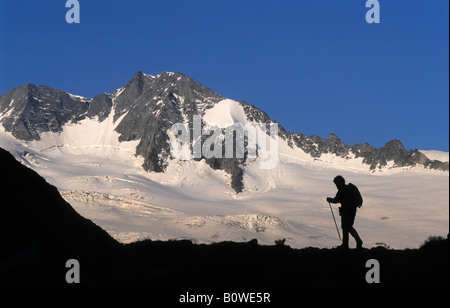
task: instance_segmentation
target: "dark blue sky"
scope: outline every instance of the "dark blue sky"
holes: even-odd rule
[[[182,72],[227,98],[246,101],[259,107],[290,131],[326,137],[332,132],[349,145],[366,142],[378,147],[395,138],[401,140],[407,149],[426,149],[449,150],[449,0],[379,0],[381,7],[381,24],[367,24],[365,0],[279,1],[251,0],[146,0],[80,0],[80,24],[66,24],[65,0],[30,1],[26,0],[0,1],[0,94],[4,93],[17,86],[28,83],[43,84],[83,96],[92,97],[102,92],[110,92],[124,85],[138,71],[154,75],[164,71]]]

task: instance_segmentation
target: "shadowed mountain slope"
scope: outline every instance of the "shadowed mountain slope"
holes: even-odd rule
[[[28,278],[22,276],[18,273],[26,274],[29,269],[28,266],[40,266],[49,262],[55,264],[65,259],[74,258],[81,258],[104,255],[119,244],[102,229],[92,222],[78,214],[60,195],[56,188],[48,183],[35,172],[19,163],[11,154],[0,148],[0,164],[2,172],[0,178],[0,215],[1,219],[0,232],[3,236],[1,245],[0,262],[0,271],[3,277],[8,277],[7,273],[14,273],[14,282],[22,280],[26,286]],[[42,275],[51,273],[52,265]],[[9,283],[1,278],[0,284]],[[60,268],[64,269],[64,262]]]

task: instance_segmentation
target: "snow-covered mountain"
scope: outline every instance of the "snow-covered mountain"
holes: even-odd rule
[[[85,98],[48,87],[29,84],[15,88],[0,97],[0,145],[42,175],[60,190],[61,194],[81,213],[101,226],[118,239],[128,241],[145,237],[165,239],[172,238],[190,238],[204,242],[257,238],[264,243],[272,243],[275,239],[286,238],[292,246],[312,245],[326,247],[337,244],[334,226],[324,197],[334,195],[333,176],[340,174],[359,186],[365,198],[365,204],[359,215],[362,236],[368,245],[382,242],[395,247],[413,247],[432,234],[448,233],[448,154],[434,151],[406,150],[400,141],[394,139],[378,149],[367,144],[347,145],[332,133],[328,139],[288,132],[278,122],[277,165],[270,169],[261,168],[262,156],[251,156],[247,148],[240,157],[235,146],[230,157],[211,157],[190,155],[181,157],[171,156],[171,129],[176,122],[184,125],[190,133],[190,153],[195,146],[195,117],[200,116],[202,130],[216,124],[224,133],[231,124],[274,123],[266,113],[251,104],[227,99],[180,73],[162,73],[154,77],[138,72],[126,85],[110,93],[102,93],[93,98]],[[210,136],[205,134],[197,140],[203,147]],[[248,146],[251,137],[247,134],[244,140]],[[267,140],[274,137],[267,133]]]

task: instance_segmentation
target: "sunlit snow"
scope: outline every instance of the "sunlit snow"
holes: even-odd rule
[[[208,243],[228,240],[245,241],[255,238],[262,244],[274,244],[275,240],[286,238],[286,244],[295,247],[332,247],[338,245],[339,241],[326,198],[335,195],[336,189],[332,181],[335,175],[340,174],[360,188],[364,198],[364,205],[358,212],[355,225],[364,241],[364,246],[370,247],[382,244],[394,248],[418,247],[430,235],[447,235],[449,227],[449,172],[425,169],[421,167],[396,168],[388,167],[373,172],[359,159],[323,155],[319,158],[313,158],[298,148],[292,148],[279,138],[279,163],[274,169],[264,170],[259,168],[258,159],[248,160],[244,168],[244,192],[236,194],[230,186],[230,175],[220,170],[213,170],[203,161],[199,162],[187,159],[170,160],[165,173],[145,172],[142,168],[143,158],[134,154],[138,141],[120,142],[114,129],[121,119],[114,122],[112,113],[102,123],[93,118],[64,126],[62,133],[43,133],[40,140],[27,143],[17,140],[0,127],[0,146],[8,150],[24,164],[35,170],[58,189],[66,200],[81,214],[99,225],[120,241],[129,242],[141,239],[190,239],[199,243]],[[203,119],[221,126],[246,121],[245,115],[238,103],[231,100],[224,100],[207,110]],[[423,151],[429,158],[435,152]],[[337,207],[333,208],[338,218]]]

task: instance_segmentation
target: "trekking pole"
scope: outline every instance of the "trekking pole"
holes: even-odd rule
[[[328,201],[329,205],[332,215],[336,228],[339,238],[340,242],[341,241],[341,237],[338,226],[337,225],[335,218],[334,213],[332,209],[331,203],[329,202]]]

